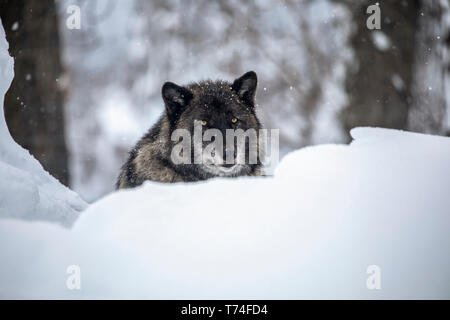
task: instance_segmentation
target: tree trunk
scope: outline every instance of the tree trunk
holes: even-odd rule
[[[63,183],[67,185],[69,181],[68,168],[68,156],[65,137],[62,79],[61,78],[62,68],[60,54],[60,46],[59,29],[56,4],[53,0],[28,1],[24,0],[0,0],[0,15],[9,45],[9,51],[14,60],[14,67],[15,77],[5,97],[4,109],[6,121],[10,132],[15,141],[28,150],[43,166],[49,172]]]
[[[356,28],[351,41],[354,52],[354,62],[350,67],[350,72],[347,77],[346,86],[349,97],[349,102],[342,115],[344,129],[347,133],[351,128],[359,126],[376,126],[388,128],[406,129],[408,124],[408,114],[411,103],[411,89],[413,76],[414,54],[416,46],[415,37],[418,29],[419,1],[408,1],[388,0],[379,2],[381,14],[381,30],[369,30],[365,24],[369,16],[366,12],[367,7],[374,3],[367,1],[353,1],[345,1],[352,13]]]

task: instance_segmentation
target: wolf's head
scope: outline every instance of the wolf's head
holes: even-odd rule
[[[173,163],[197,172],[205,177],[218,176],[235,176],[251,174],[260,163],[259,158],[260,146],[258,135],[261,126],[255,112],[255,95],[257,84],[257,77],[255,72],[249,71],[232,83],[221,81],[205,81],[184,86],[179,86],[171,82],[166,82],[162,88],[162,94],[165,104],[166,113],[171,129],[171,158]]]

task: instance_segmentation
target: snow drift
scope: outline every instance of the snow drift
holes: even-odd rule
[[[54,178],[44,171],[40,163],[29,154],[29,152],[15,143],[9,133],[2,110],[0,117],[0,175],[2,183],[0,185],[0,217],[16,217],[34,220],[41,220],[56,221],[66,226],[71,225],[78,215],[78,213],[86,207],[86,203],[76,194],[62,185]],[[2,26],[0,26],[0,105],[3,106],[5,93],[8,89],[13,78],[13,60],[8,53],[8,45],[5,39],[5,34]]]
[[[0,220],[0,295],[5,298],[236,298],[450,298],[450,199],[447,194],[450,187],[450,139],[384,129],[360,128],[352,131],[354,142],[350,145],[327,145],[302,149],[290,154],[280,163],[274,177],[262,178],[218,179],[201,183],[167,185],[149,182],[137,189],[116,192],[93,204],[80,216],[71,231],[49,223],[32,223],[16,220]],[[369,290],[366,285],[367,267],[376,264],[381,270],[381,290]],[[68,290],[66,268],[75,264],[81,269],[81,290]]]
[[[0,122],[0,214],[0,298],[202,298],[215,299],[262,298],[266,299],[295,298],[450,298],[450,139],[385,129],[359,128],[351,131],[354,141],[349,145],[326,145],[307,148],[291,153],[282,160],[273,177],[260,178],[218,179],[200,183],[166,185],[149,182],[137,189],[120,191],[109,195],[87,208],[69,230],[58,224],[69,225],[86,205],[79,197],[49,176],[29,154],[13,142],[6,129],[5,121],[1,117]],[[5,40],[0,40],[0,93],[2,97],[12,79],[12,60],[7,56]],[[369,290],[367,286],[367,268],[372,265],[379,266],[381,285],[380,290]],[[72,290],[66,285],[72,265],[79,266],[81,289]],[[53,221],[27,221],[16,218]]]

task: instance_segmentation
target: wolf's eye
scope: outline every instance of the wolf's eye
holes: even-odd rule
[[[205,126],[207,123],[207,121],[202,120],[201,122],[202,126]]]
[[[231,121],[233,123],[235,123],[239,120],[236,118],[232,118]]]

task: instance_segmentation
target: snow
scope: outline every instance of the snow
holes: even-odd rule
[[[402,91],[405,89],[405,85],[403,79],[397,74],[395,74],[391,76],[391,81],[397,91],[401,92]]]
[[[11,30],[15,31],[18,30],[19,26],[19,24],[17,21],[12,25]]]
[[[371,31],[372,39],[376,48],[381,51],[387,51],[392,45],[390,40],[387,36],[386,34],[381,31]]]
[[[0,186],[0,217],[17,218],[23,218],[31,220],[38,220],[55,221],[65,226],[69,226],[74,222],[80,211],[84,209],[87,205],[79,196],[61,184],[44,170],[39,162],[30,155],[28,151],[16,144],[10,135],[7,128],[3,112],[0,112],[0,175],[2,182]],[[13,60],[8,53],[8,48],[3,27],[0,27],[0,105],[3,106],[4,96],[13,78]]]
[[[14,298],[219,298],[223,299],[250,298],[358,298],[380,299],[399,298],[450,298],[450,234],[450,199],[447,194],[450,187],[450,139],[446,138],[378,128],[358,128],[351,131],[354,141],[349,145],[325,145],[301,149],[285,156],[272,178],[219,179],[193,184],[163,184],[147,182],[140,188],[115,192],[92,204],[79,218],[70,231],[50,223],[34,223],[4,219],[0,220],[0,261],[9,261],[2,265],[0,276],[1,297]],[[69,290],[66,286],[66,269],[73,264],[81,269],[81,290]],[[367,268],[373,264],[381,269],[381,290],[367,290]]]

